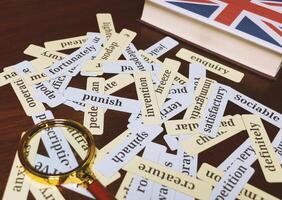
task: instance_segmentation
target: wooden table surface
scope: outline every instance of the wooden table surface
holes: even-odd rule
[[[83,35],[89,31],[98,31],[96,17],[96,13],[108,12],[112,14],[117,33],[123,28],[127,28],[134,31],[138,34],[133,42],[138,49],[144,49],[163,38],[164,34],[144,25],[136,20],[141,16],[144,1],[137,0],[111,0],[107,1],[97,0],[71,1],[65,0],[49,1],[27,0],[18,1],[12,0],[2,0],[0,3],[0,64],[1,68],[15,64],[25,59],[28,60],[34,59],[23,54],[24,49],[30,44],[42,45],[46,41]],[[0,88],[0,154],[1,162],[0,172],[1,176],[0,187],[0,198],[3,194],[5,187],[17,148],[21,133],[33,125],[31,117],[26,116],[15,94],[10,85],[6,85]],[[183,47],[187,48],[230,66],[246,74],[241,83],[236,83],[209,72],[206,74],[211,78],[228,85],[258,101],[281,113],[282,111],[282,75],[275,81],[264,78],[212,55],[204,52],[189,44],[180,42],[178,46],[160,58],[162,60],[167,57],[182,61],[180,72],[186,76],[188,73],[188,63],[175,57],[176,52]],[[199,167],[204,162],[217,166],[247,138],[247,133],[243,132],[199,154]],[[126,129],[127,121],[129,114],[113,111],[107,111],[105,118],[105,133],[101,136],[95,136],[97,146],[101,148]],[[257,161],[253,165],[255,172],[249,183],[281,199],[282,197],[282,184],[270,184],[265,181],[261,170]],[[83,113],[63,105],[50,109],[56,118],[67,118],[83,123]],[[113,94],[114,95],[137,99],[134,83],[131,85]],[[225,114],[244,114],[248,112],[237,106],[229,102]],[[74,87],[82,88],[86,88],[86,77],[78,76],[73,78],[70,85]],[[66,199],[87,199],[87,198],[62,188],[59,188]],[[268,132],[271,141],[279,129],[264,121],[265,126]],[[122,177],[107,187],[115,195],[125,173],[122,170]],[[162,137],[165,132],[153,141],[165,144]],[[174,118],[181,118],[183,113]],[[33,199],[30,193],[28,198]],[[105,75],[105,79],[111,76]]]

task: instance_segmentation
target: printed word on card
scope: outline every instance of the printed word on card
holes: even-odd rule
[[[32,116],[45,111],[45,107],[44,106],[40,101],[36,100],[33,90],[31,86],[25,83],[25,81],[21,78],[20,78],[15,81],[11,82],[11,85],[17,96],[27,116]]]
[[[191,63],[189,66],[189,80],[191,81],[190,84],[192,84],[194,89],[195,91],[196,89],[196,88],[199,82],[201,77],[206,77],[206,70],[204,66],[200,64]]]
[[[129,85],[134,82],[134,78],[131,75],[127,74],[119,74],[110,78],[105,81],[105,86],[104,88],[105,94],[111,94]],[[85,107],[85,103],[83,103],[75,101],[68,100],[64,102],[64,104],[69,106],[76,110],[83,111],[84,113]]]
[[[164,61],[163,66],[160,70],[158,77],[159,81],[160,79],[160,83],[156,88],[156,90],[155,90],[159,106],[161,107],[165,101],[167,96],[169,92],[169,90],[173,82],[177,72],[179,68],[181,63],[177,61],[170,59],[166,58]]]
[[[142,50],[139,50],[139,52],[142,57],[147,63],[152,64],[156,64],[160,66],[162,66],[163,63],[156,58],[152,56],[146,52]],[[178,84],[182,85],[188,82],[188,79],[186,77],[179,73],[177,73],[174,79],[174,80],[173,84],[178,85]]]
[[[192,93],[194,91],[191,88],[191,84],[185,84],[183,85],[172,85],[170,88],[169,92],[167,96],[168,99],[173,98],[175,97],[173,96],[176,96],[184,94]]]
[[[122,60],[118,60],[116,61],[106,61],[101,63],[103,70],[104,73],[123,74],[121,73],[129,74],[133,74],[137,69],[134,62],[132,61]]]
[[[95,165],[95,168],[106,177],[109,177],[113,175],[127,163],[139,152],[150,142],[156,137],[163,131],[163,128],[159,126],[145,126],[136,131],[132,131],[132,134],[123,141],[108,154],[102,159],[98,161]]]
[[[177,151],[178,165],[178,169],[176,170],[188,176],[190,176],[196,178],[198,166],[198,155],[192,156],[189,155],[180,148],[178,148]],[[176,200],[194,200],[194,198],[190,196],[188,196],[180,192],[176,192],[174,198]],[[188,138],[190,136],[181,136],[179,137],[178,138],[179,142]]]
[[[65,100],[60,92],[55,89],[49,82],[41,82],[43,83],[39,83],[32,85],[32,88],[36,98],[42,102],[46,103],[51,107],[55,107],[63,103]],[[18,74],[22,74],[27,75],[33,72],[34,72],[34,70],[29,62],[27,62],[26,65],[18,65],[16,66],[16,70]]]
[[[20,161],[18,155],[18,153],[16,153],[12,166],[7,184],[4,192],[3,199],[5,200],[27,198],[29,189],[30,189],[30,184],[32,183],[32,179],[25,173],[25,170]],[[37,149],[39,145],[40,137],[35,137],[34,139],[30,141],[30,145],[31,147],[29,152],[29,156],[31,163],[35,160],[37,152]]]
[[[276,126],[280,128],[282,124],[282,114],[266,106],[247,96],[239,92],[234,89],[230,88],[230,101],[241,107],[250,112],[259,116],[263,119]]]
[[[245,186],[246,184],[254,173],[254,169],[249,166],[245,165],[239,161],[237,161],[226,171],[224,175],[221,179],[215,186],[213,190],[209,199],[211,200],[216,199],[236,199],[236,198],[240,192]]]
[[[139,113],[141,107],[140,103],[136,100],[108,95],[90,91],[83,90],[77,88],[69,87],[65,90],[64,95],[64,97],[69,100],[75,101],[87,104],[94,106],[115,110],[123,112],[134,113]]]
[[[173,189],[161,184],[155,183],[154,186],[152,195],[151,199],[173,199],[174,196],[176,191]],[[177,157],[176,155],[165,152],[163,152],[160,156],[157,163],[163,166],[176,170],[178,166]],[[152,161],[155,162],[157,161]]]
[[[246,127],[246,129],[251,140],[252,146],[254,149],[258,158],[259,163],[263,172],[266,181],[271,183],[282,182],[282,169],[277,156],[276,156],[273,148],[263,124],[262,123],[261,119],[256,115],[242,115],[243,120]]]
[[[42,184],[38,182],[32,181],[31,185],[30,186],[30,190],[34,197],[38,200],[45,200],[49,198],[50,199],[59,200],[63,200],[65,199],[62,194],[61,194],[59,189],[55,186],[51,185]]]
[[[133,200],[140,200],[138,199],[150,200],[152,195],[153,190],[155,183],[145,178],[136,175],[132,178],[131,182],[126,198],[126,199]],[[160,156],[164,154],[166,151],[166,147],[152,142],[147,145],[142,156],[145,159],[153,162],[159,160]]]
[[[191,120],[181,119],[179,120],[171,120],[167,121],[164,123],[166,128],[167,134],[172,135],[178,135],[189,134],[198,133],[197,127],[198,129],[198,123],[194,120],[195,121]],[[219,131],[224,131],[228,130],[237,129],[244,130],[244,124],[240,115],[236,114],[238,115],[230,116],[224,116],[221,121],[220,124]]]
[[[164,38],[150,47],[144,51],[157,58],[169,51],[171,49],[178,45],[179,43],[175,40],[168,36]]]
[[[177,171],[151,161],[145,160],[137,156],[136,156],[127,164],[122,168],[127,171],[143,177],[178,191],[191,196],[201,199],[208,199],[211,192],[212,186],[204,182],[194,178],[186,175]]]
[[[134,176],[132,173],[127,172],[123,179],[115,196],[116,199],[126,199],[128,195],[129,188],[131,187],[131,184],[133,180]]]
[[[6,187],[4,192],[3,199],[4,200],[27,198],[31,180],[25,172],[25,170],[23,166],[22,166],[18,157],[18,154],[16,153],[12,166]]]
[[[28,79],[27,80],[25,75],[21,74],[21,77],[18,76],[20,75],[16,72],[15,67],[16,69],[18,65],[22,65],[28,61],[23,61],[21,62],[9,67],[6,67],[2,70],[5,70],[1,73],[0,74],[0,87],[9,83],[16,80],[16,79],[23,78],[27,84],[29,84],[29,80]],[[39,76],[41,75],[40,73],[44,68],[48,67],[53,63],[51,62],[46,59],[38,58],[30,61],[29,62],[32,66],[35,72],[35,74],[39,74]],[[38,77],[32,77],[32,79],[36,78]],[[45,78],[45,80],[48,80],[48,78]],[[28,75],[27,77],[29,77]]]
[[[84,113],[84,118],[83,125],[94,135],[99,135],[103,134],[104,124],[104,111],[102,107],[98,107],[89,105],[86,105]],[[89,77],[87,80],[87,91],[91,91],[99,93],[104,93],[104,91],[105,79],[103,78]]]
[[[229,97],[229,87],[221,84],[215,83],[211,93],[207,104],[203,112],[204,112],[199,122],[199,126],[197,130],[201,133],[208,136],[215,137],[219,128]]]
[[[88,60],[93,56],[97,55],[104,41],[100,34],[92,34],[91,36],[84,45],[63,59],[61,61],[57,62],[48,68],[44,70],[45,73],[48,77],[53,78],[60,76],[69,71],[71,74],[75,68],[78,68],[78,65]]]
[[[151,71],[151,67],[150,64],[145,61],[140,54],[133,43],[130,43],[126,48],[124,52],[123,53],[124,57],[128,60],[134,62],[135,68],[136,68],[141,71]]]
[[[97,21],[98,23],[99,31],[107,40],[115,33],[115,29],[111,14],[109,13],[100,13],[96,14]]]
[[[98,75],[102,75],[103,73],[102,67],[100,63],[103,61],[112,60],[116,60],[119,58],[126,47],[134,38],[136,35],[136,33],[132,31],[125,29],[124,29],[118,34],[119,33],[114,33],[104,45],[100,52],[99,52],[94,60],[91,60],[84,64],[84,65],[81,70],[84,72],[94,72]]]
[[[220,63],[214,61],[198,54],[183,48],[175,55],[178,57],[191,63],[196,63],[204,65],[206,68],[208,70],[219,75],[229,79],[233,81],[238,83],[241,82],[241,81],[244,76],[244,74],[238,71],[224,65]]]
[[[218,169],[206,163],[203,163],[198,171],[197,176],[200,179],[214,186],[221,180],[224,175],[224,173]],[[248,200],[255,199],[266,199],[277,200],[279,199],[275,197],[253,186],[247,183],[236,198],[243,200],[250,199]]]
[[[212,138],[212,137],[201,134],[200,133],[194,134],[186,140],[185,140],[180,143],[181,147],[187,154],[191,155],[195,155],[219,143],[236,134],[241,132],[243,130],[237,129],[232,129],[234,130],[218,131],[216,137]]]
[[[153,84],[151,77],[151,73],[147,71],[140,71],[134,73],[135,84],[138,97],[138,98],[141,102],[142,106],[141,110],[142,116],[142,120],[145,125],[156,125],[161,124],[161,117],[158,103]]]
[[[31,44],[24,50],[24,54],[32,56],[39,58],[47,59],[53,61],[57,61],[61,60],[67,56],[68,55],[59,52],[53,51],[49,49],[32,44]]]
[[[190,108],[189,107],[185,113],[184,118],[184,119],[195,120],[198,122],[203,114],[203,112],[208,101],[208,99],[212,91],[213,86],[215,82],[214,80],[207,78],[203,78],[205,77],[201,78],[197,87],[194,93],[193,98],[193,104]]]
[[[81,47],[86,41],[87,40],[87,36],[76,36],[78,37],[74,37],[62,39],[51,41],[44,42],[44,44],[45,48],[50,50],[57,51],[70,49],[77,48]]]
[[[12,67],[7,67],[2,70],[5,70],[1,73],[0,74],[0,87],[5,85],[19,78],[18,75]]]
[[[134,79],[131,75],[127,74],[119,74],[110,78],[105,81],[105,89],[104,87],[105,94],[111,94],[131,84],[132,83],[134,83]]]

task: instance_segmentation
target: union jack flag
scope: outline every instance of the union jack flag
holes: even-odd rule
[[[225,30],[275,50],[282,53],[282,0],[163,0],[163,4],[169,4],[173,8],[189,16],[195,17],[200,20],[209,24],[214,25]]]

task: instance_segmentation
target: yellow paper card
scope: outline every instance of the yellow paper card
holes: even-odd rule
[[[31,44],[24,50],[24,54],[32,56],[39,58],[43,58],[48,59],[51,61],[57,61],[61,60],[68,55],[62,53],[46,49],[42,47],[32,44]]]
[[[122,141],[128,137],[131,133],[129,129],[126,130],[109,142],[109,143],[99,150],[99,155],[105,155],[109,152],[113,150],[118,144],[122,143]],[[97,160],[98,160],[101,158],[97,156]]]
[[[88,144],[86,140],[82,134],[77,130],[73,128],[69,127],[66,131],[66,129],[61,129],[61,130],[64,135],[64,136],[73,148],[81,158],[85,158],[87,154],[88,150]]]
[[[36,199],[37,200],[46,200],[50,199],[55,200],[63,200],[65,199],[56,186],[43,184],[33,181],[32,182],[30,186],[30,190],[33,195]]]
[[[99,31],[108,41],[110,37],[111,37],[114,32],[115,34],[115,29],[111,14],[109,13],[99,13],[97,14],[96,14],[99,30]]]
[[[244,76],[244,74],[243,73],[233,69],[220,63],[214,61],[198,54],[183,48],[175,55],[178,57],[191,63],[198,63],[204,65],[206,69],[212,72],[229,79],[233,81],[238,83],[241,82],[241,81]]]
[[[164,123],[166,128],[167,134],[177,136],[177,135],[188,134],[198,133],[197,129],[198,127],[198,123],[194,120],[181,119],[179,120],[169,120]],[[220,131],[224,131],[236,129],[234,130],[244,130],[245,128],[242,119],[240,115],[236,115],[232,116],[223,116],[219,130]]]
[[[206,163],[203,163],[198,171],[197,176],[197,177],[206,182],[214,186],[221,180],[222,176],[224,176],[224,173],[218,169]],[[244,188],[241,191],[237,198],[241,200],[251,200],[258,199],[273,200],[277,200],[279,199],[275,197],[253,186],[249,184],[246,184]]]
[[[208,99],[212,91],[214,80],[208,78],[202,77],[200,80],[196,89],[193,96],[193,104],[187,109],[183,118],[185,119],[194,120],[197,122],[201,117],[205,107],[207,105]]]
[[[94,135],[102,135],[104,130],[104,113],[103,108],[89,105],[86,104],[84,114],[84,118],[83,125]],[[105,78],[89,77],[87,79],[87,91],[92,91],[100,93],[104,93]]]
[[[42,57],[34,59],[30,61],[29,61],[32,65],[34,70],[39,71],[39,72],[43,70],[44,69],[48,68],[50,66],[55,62],[51,60],[46,58],[46,59]]]
[[[238,133],[242,131],[239,129],[234,129],[232,130],[222,131],[218,131],[218,132],[215,138],[201,134],[200,133],[194,134],[186,140],[181,141],[180,144],[182,149],[189,155],[195,155],[201,152],[206,150],[211,147],[221,142]]]
[[[13,81],[14,81],[20,77],[18,75],[12,67],[6,67],[2,73],[0,73],[0,87],[5,85]]]
[[[152,83],[151,73],[146,71],[138,71],[134,73],[135,84],[138,97],[142,105],[141,110],[142,117],[142,121],[147,125],[156,125],[161,124],[161,117],[157,99],[154,89],[153,82]]]
[[[45,81],[52,79],[50,78],[52,77],[48,77],[44,72],[44,68],[45,69],[50,66],[55,62],[58,60],[55,60],[43,57],[38,57],[40,58],[35,59],[29,62],[31,63],[34,70],[34,72],[22,75],[22,76],[26,83],[30,85],[39,83]]]
[[[164,123],[166,130],[167,134],[172,135],[179,136],[177,135],[188,134],[198,133],[197,128],[198,128],[198,124],[196,120],[189,120],[189,121],[186,119],[181,119],[179,120],[169,120],[165,122]]]
[[[155,91],[158,102],[159,107],[162,107],[163,103],[164,103],[169,92],[171,86],[173,82],[181,63],[178,61],[166,58],[163,63],[163,67],[160,70],[159,75],[158,73],[158,78],[160,82],[160,84],[156,87]]]
[[[20,162],[17,154],[16,154],[8,180],[3,197],[3,200],[20,199],[26,199],[27,197],[30,185],[30,180],[25,173],[25,169],[23,167]]]
[[[188,83],[188,78],[178,72],[175,77],[173,83],[175,85],[183,85],[187,83]]]
[[[212,187],[204,182],[190,176],[188,176],[180,172],[174,170],[168,167],[146,160],[145,160],[138,156],[135,156],[130,162],[123,167],[123,169],[137,175],[148,179],[176,190],[190,196],[200,199],[209,199],[210,194],[212,189]]]
[[[25,81],[21,78],[15,81],[11,82],[11,85],[17,96],[27,116],[31,116],[42,113],[45,111],[45,108],[43,104],[39,101],[34,98],[33,91],[31,86],[25,83]]]
[[[25,82],[29,85],[31,85],[39,83],[50,80],[52,78],[48,76],[44,73],[44,70],[40,70],[42,71],[38,71],[22,75],[23,78]]]
[[[246,115],[242,115],[242,116],[246,129],[251,140],[252,146],[256,153],[258,160],[263,172],[264,176],[267,181],[271,183],[282,182],[282,169],[278,160],[266,131],[262,122],[259,116],[250,114]]]
[[[3,200],[20,199],[26,199],[28,195],[28,191],[29,191],[32,180],[25,172],[25,170],[20,161],[18,155],[18,153],[16,153],[12,166],[8,180],[6,186],[3,197],[2,196]],[[29,158],[31,162],[35,160],[40,139],[39,135],[37,136],[36,136],[30,141],[30,145]]]
[[[155,64],[159,64],[161,66],[164,64],[159,60],[146,52],[142,50],[139,50],[139,52],[144,60],[148,63],[150,64],[154,63]],[[176,85],[182,85],[186,83],[188,83],[188,78],[184,76],[178,72],[177,72],[174,79],[173,84]]]
[[[51,41],[44,42],[44,45],[46,49],[54,51],[66,50],[69,49],[78,48],[82,46],[86,41],[87,40],[87,36],[85,34],[84,36],[80,36],[68,38]]]
[[[115,196],[115,198],[119,200],[123,200],[127,198],[126,197],[128,193],[128,191],[130,187],[132,180],[134,177],[134,175],[128,172],[127,172],[123,179],[123,180]]]
[[[87,142],[80,132],[72,128],[68,128],[66,133],[66,130],[62,129],[62,133],[63,132],[65,137],[81,158],[85,158],[88,151],[88,144]],[[99,171],[95,170],[94,166],[93,165],[92,170],[99,181],[105,186],[113,182],[119,178],[121,174],[117,173],[111,177],[106,177],[102,175]],[[107,152],[105,151],[99,151],[97,148],[96,151],[96,155],[95,162],[103,157],[104,157]]]
[[[128,45],[134,38],[136,35],[136,33],[132,31],[125,29],[124,29],[118,34],[119,33],[114,33],[104,46],[100,52],[98,54],[94,60],[89,61],[83,66],[81,70],[87,72],[94,72],[99,75],[103,75],[103,71],[100,62],[108,60],[117,60],[121,55],[124,50]]]
[[[111,94],[129,85],[134,82],[134,78],[129,74],[119,74],[110,78],[105,81],[105,90],[104,88],[105,94]]]

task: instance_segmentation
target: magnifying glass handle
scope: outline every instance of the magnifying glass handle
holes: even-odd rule
[[[113,200],[115,199],[107,190],[96,178],[92,183],[88,185],[88,191],[98,200]]]

